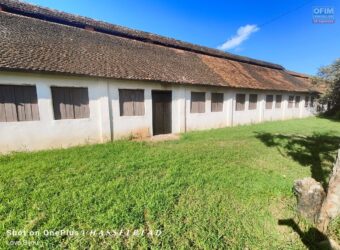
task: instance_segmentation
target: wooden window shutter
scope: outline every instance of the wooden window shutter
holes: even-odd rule
[[[222,93],[212,93],[211,96],[211,112],[222,112],[223,110],[223,106],[224,94]]]
[[[204,113],[205,111],[205,92],[191,92],[191,113]]]
[[[63,89],[64,93],[64,103],[63,103],[65,106],[65,115],[64,119],[73,119],[75,118],[74,111],[74,102],[72,93],[72,89],[68,88],[65,88]]]
[[[89,103],[88,90],[85,88],[73,88],[71,92],[72,92],[72,97],[74,109],[74,118],[77,119],[84,118],[88,118],[90,114],[89,107]]]
[[[0,122],[6,122],[7,120],[6,116],[5,99],[5,90],[4,86],[0,86]]]
[[[65,119],[76,119],[89,118],[90,114],[89,105],[88,88],[76,87],[51,87],[53,105],[54,113],[54,117],[56,120]]]
[[[250,94],[249,97],[249,110],[255,110],[257,108],[257,104],[258,96],[257,94]]]
[[[120,114],[122,116],[142,116],[145,114],[144,95],[144,90],[137,90],[123,89],[119,89]]]
[[[123,116],[133,116],[133,99],[131,90],[126,90],[120,89],[119,92],[120,110],[120,115]]]
[[[134,104],[134,115],[137,116],[144,116],[145,112],[144,99],[144,90],[134,90],[135,95]]]
[[[298,108],[299,106],[301,97],[300,96],[296,96],[295,99],[295,108]]]
[[[244,94],[236,94],[236,111],[241,111],[245,110],[245,103],[246,95]]]
[[[63,102],[64,98],[63,92],[61,88],[57,88],[53,87],[51,89],[52,94],[52,98],[54,113],[54,118],[57,120],[62,119],[62,117],[65,117],[65,107]]]
[[[0,91],[1,95],[1,99],[0,102],[2,107],[3,113],[1,121],[7,122],[11,122],[18,121],[17,116],[17,112],[15,103],[15,97],[14,86],[6,85],[2,86]]]
[[[305,107],[308,107],[309,105],[309,96],[305,96]]]
[[[272,109],[273,105],[273,95],[267,95],[266,98],[266,107],[265,105],[266,109]]]
[[[34,86],[10,85],[0,85],[0,122],[28,121],[32,121],[39,120],[39,114],[37,98],[36,87]]]
[[[282,95],[276,95],[276,97],[275,108],[280,109],[281,107],[282,99]]]
[[[292,108],[293,106],[294,100],[294,96],[289,96],[288,104],[288,108]]]
[[[313,96],[311,96],[310,107],[314,107],[315,105],[315,97]]]

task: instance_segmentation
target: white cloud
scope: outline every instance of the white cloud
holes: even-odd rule
[[[228,50],[234,48],[235,48],[240,45],[246,40],[250,37],[251,34],[256,32],[260,29],[256,26],[258,25],[253,25],[247,24],[247,25],[239,27],[237,31],[236,35],[235,35],[226,41],[226,42],[219,46],[217,48],[221,50]]]

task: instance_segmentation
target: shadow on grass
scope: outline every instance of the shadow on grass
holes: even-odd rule
[[[256,137],[269,147],[276,147],[282,156],[288,156],[303,166],[310,167],[311,175],[316,181],[321,182],[326,191],[329,176],[336,156],[336,152],[339,147],[340,141],[340,137],[331,134],[323,133],[315,133],[309,136],[276,134],[257,132]]]
[[[317,118],[329,120],[335,122],[340,122],[340,115],[339,108],[331,110],[329,112],[327,111],[324,113],[322,113],[316,116],[319,117]]]
[[[285,220],[280,220],[278,221],[278,225],[283,225],[291,227],[299,236],[301,240],[308,250],[309,249],[314,249],[312,250],[321,249],[332,249],[330,241],[328,237],[317,229],[315,228],[310,228],[307,232],[303,232],[297,223],[292,219],[283,219]]]

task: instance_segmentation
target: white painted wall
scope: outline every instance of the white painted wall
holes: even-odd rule
[[[281,95],[283,98],[284,94],[282,93],[277,93],[273,92],[275,93],[268,93],[264,95],[263,94],[264,106],[264,110],[263,108],[264,116],[263,121],[268,121],[281,120],[283,117],[283,107],[284,103],[281,102],[281,104],[280,108],[278,107],[276,107],[276,97],[277,95]],[[273,103],[271,109],[267,109],[265,104],[266,96],[267,95],[273,95]]]
[[[109,96],[111,101],[112,117],[111,122],[113,129],[113,138],[118,139],[127,138],[132,136],[141,137],[150,136],[153,134],[152,115],[152,90],[172,91],[172,129],[173,133],[178,133],[184,131],[184,121],[182,117],[183,116],[184,88],[173,86],[168,84],[164,84],[145,82],[136,82],[120,80],[108,80],[109,90]],[[120,116],[119,99],[119,89],[144,89],[144,94],[145,116]]]
[[[253,124],[258,123],[262,121],[263,111],[263,96],[260,92],[251,90],[231,90],[232,104],[234,105],[232,106],[233,112],[233,118],[232,125],[236,126],[237,125]],[[242,110],[236,111],[236,95],[239,94],[246,94],[245,110]],[[258,96],[258,101],[256,109],[252,110],[249,109],[249,98],[250,94],[257,94]]]
[[[290,97],[291,95],[295,97],[295,96],[294,94],[289,94],[288,96],[287,94],[286,103],[286,108],[285,119],[289,119],[296,118],[300,117],[300,114],[301,100],[300,103],[299,107],[295,107],[295,98],[294,99],[293,105],[290,109],[288,106],[289,95]]]
[[[153,134],[152,121],[152,90],[163,90],[172,91],[172,132],[177,133],[194,130],[200,130],[255,123],[271,120],[287,119],[310,116],[316,114],[316,108],[304,108],[304,95],[300,94],[301,100],[299,108],[288,109],[288,96],[295,93],[268,92],[249,90],[241,90],[202,86],[174,85],[149,82],[142,82],[82,77],[75,77],[30,73],[20,73],[0,72],[0,84],[27,84],[36,86],[38,100],[40,120],[23,122],[0,122],[0,152],[4,153],[12,151],[31,150],[65,147],[88,143],[97,143],[134,136],[149,136]],[[90,117],[85,119],[54,120],[50,86],[66,86],[88,87],[90,104]],[[145,99],[145,116],[120,116],[119,103],[119,89],[144,89]],[[190,107],[191,91],[206,92],[205,113],[190,113]],[[283,97],[281,109],[275,109],[275,97],[272,110],[265,110],[265,94],[281,94]],[[211,112],[211,93],[224,93],[223,112]],[[246,93],[246,103],[244,111],[235,111],[235,98],[237,93]],[[249,110],[249,93],[258,94],[257,110]]]
[[[0,72],[0,84],[23,84],[36,85],[40,120],[36,121],[12,122],[4,122],[0,123],[0,152],[4,152],[26,150],[36,150],[49,148],[64,147],[87,143],[102,142],[110,140],[110,125],[109,120],[107,90],[105,82],[98,80],[82,78],[53,76],[40,75],[36,74],[12,73],[8,73]],[[77,86],[88,87],[89,91],[89,95],[90,117],[85,119],[69,120],[54,120],[50,86]]]
[[[307,95],[303,95],[303,98],[301,102],[300,115],[301,118],[306,117],[317,115],[318,111],[317,113],[317,104],[315,101],[314,106],[315,107],[311,107],[310,104],[310,95],[308,100],[309,102],[309,103],[307,107],[305,107],[305,96]]]
[[[198,130],[202,130],[214,128],[219,128],[224,127],[228,125],[228,101],[226,93],[226,90],[215,88],[190,86],[186,88],[186,131]],[[206,101],[205,104],[205,113],[191,113],[191,92],[205,92]],[[223,108],[223,112],[211,112],[211,93],[223,93],[224,95]]]

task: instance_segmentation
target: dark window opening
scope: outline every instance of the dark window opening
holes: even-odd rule
[[[294,100],[294,96],[289,96],[288,103],[288,108],[292,108],[293,106]]]
[[[36,87],[34,86],[12,85],[0,85],[0,122],[5,122],[28,121],[34,121],[39,120],[39,111],[38,107]]]
[[[204,113],[205,111],[205,92],[191,92],[191,113]]]
[[[89,118],[90,114],[89,105],[88,88],[78,87],[51,87],[52,96],[54,113],[54,117],[56,120],[67,119],[76,119]]]
[[[241,111],[245,110],[245,103],[246,95],[244,94],[236,94],[236,111]]]
[[[273,98],[274,100],[273,95],[267,95],[266,98],[266,107],[265,105],[266,109],[272,109],[273,105]]]
[[[223,93],[212,93],[211,96],[211,112],[222,112],[223,110],[223,103],[224,97]]]
[[[250,94],[249,97],[249,110],[255,110],[257,107],[258,95],[256,94]]]
[[[300,100],[301,99],[300,96],[296,96],[295,99],[295,108],[299,108]]]
[[[276,95],[276,99],[275,106],[276,109],[280,109],[281,108],[282,100],[282,95]]]
[[[141,90],[119,89],[119,93],[120,111],[120,116],[144,116],[145,112],[144,99],[144,90]]]

